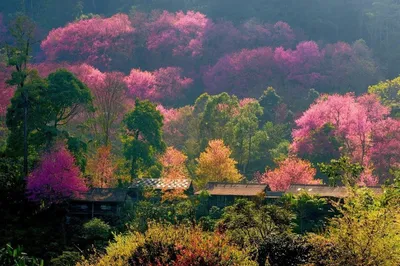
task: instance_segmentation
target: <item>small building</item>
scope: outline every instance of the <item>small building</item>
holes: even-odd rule
[[[159,193],[162,191],[181,190],[187,195],[193,195],[194,191],[193,185],[191,179],[176,179],[154,178],[137,178],[139,179],[134,179],[129,188],[129,196],[134,200],[139,200],[142,196],[144,190],[148,189],[157,192],[155,193]]]
[[[315,185],[296,184],[292,184],[286,192],[287,193],[295,195],[306,192],[310,195],[317,196],[324,198],[334,198],[339,199],[346,198],[349,194],[348,188],[344,186],[340,186],[334,187],[326,185],[315,184]],[[383,188],[379,186],[371,186],[367,188],[369,188],[374,194],[380,195],[384,192]]]
[[[77,196],[72,197],[70,200],[70,206],[69,211],[70,215],[76,216],[80,216],[86,218],[90,218],[108,216],[112,216],[119,215],[121,208],[126,201],[127,195],[128,190],[124,189],[104,188],[91,188],[86,193],[82,193]]]
[[[210,195],[209,206],[225,207],[233,204],[236,199],[244,198],[245,199],[255,199],[259,197],[270,199],[275,199],[280,198],[283,194],[283,192],[274,192],[270,191],[269,186],[265,184],[257,184],[251,183],[247,184],[237,183],[228,183],[208,182],[204,190]],[[199,191],[195,193],[198,195],[203,191]]]

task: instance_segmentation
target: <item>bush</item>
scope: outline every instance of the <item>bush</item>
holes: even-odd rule
[[[127,235],[120,235],[116,237],[116,241],[106,248],[106,254],[98,260],[91,263],[79,264],[77,265],[117,265],[115,266],[129,265],[133,266],[138,265],[171,265],[175,266],[196,265],[208,266],[219,265],[246,265],[250,266],[258,264],[248,258],[247,250],[241,250],[228,242],[227,238],[220,234],[203,232],[198,228],[186,227],[181,225],[177,226],[169,226],[157,224],[150,224],[148,230],[145,234],[141,234],[133,232]]]
[[[311,246],[307,243],[307,239],[297,235],[291,234],[282,234],[278,235],[270,235],[263,240],[259,247],[258,252],[258,260],[259,265],[265,265],[266,261],[270,266],[291,265],[302,265],[308,262],[310,256],[310,252]]]
[[[75,252],[65,251],[61,255],[55,258],[51,259],[51,265],[54,266],[75,266],[77,263],[81,258],[81,256],[79,252]]]
[[[90,240],[107,240],[110,236],[110,230],[111,230],[110,226],[100,219],[96,218],[94,218],[88,222],[83,225],[85,237]]]

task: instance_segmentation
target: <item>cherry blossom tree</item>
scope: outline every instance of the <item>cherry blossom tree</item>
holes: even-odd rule
[[[65,145],[59,143],[54,146],[52,150],[46,154],[44,154],[37,168],[28,176],[27,185],[27,189],[30,200],[37,201],[43,200],[49,203],[56,203],[64,200],[71,196],[87,190],[85,183],[81,176],[79,169],[75,164],[74,156],[66,149]]]
[[[277,168],[262,175],[260,179],[261,183],[268,184],[272,191],[285,191],[289,188],[290,184],[321,184],[321,180],[315,179],[314,178],[316,174],[316,170],[312,167],[310,162],[293,157],[290,157],[279,163]]]
[[[381,176],[388,176],[389,170],[400,169],[400,121],[397,119],[392,119],[390,118],[383,121],[381,121],[375,124],[372,133],[372,141],[373,145],[371,151],[371,160],[377,172]]]
[[[54,29],[50,32],[45,40],[41,43],[41,47],[49,60],[66,60],[83,61],[89,63],[98,63],[105,64],[109,63],[114,54],[123,54],[128,57],[133,51],[133,40],[132,35],[135,30],[132,26],[128,16],[124,14],[117,14],[109,18],[103,18],[97,17],[81,20],[67,24],[65,27]]]
[[[302,42],[297,45],[295,50],[290,49],[286,50],[282,47],[280,47],[275,50],[274,57],[275,62],[286,79],[291,81],[295,81],[308,88],[316,84],[317,81],[321,78],[321,74],[317,72],[320,68],[320,65],[324,58],[323,52],[321,51],[316,43],[312,41]]]
[[[244,49],[239,52],[228,54],[218,60],[218,62],[204,73],[203,80],[208,92],[212,94],[217,94],[225,91],[239,96],[252,97],[258,97],[269,83],[273,77],[274,61],[274,54],[272,49],[268,47],[263,47],[251,50]]]
[[[296,122],[297,128],[293,130],[293,135],[294,141],[292,145],[292,151],[304,155],[323,152],[325,151],[317,150],[325,146],[318,145],[314,138],[316,132],[329,134],[328,138],[332,141],[324,143],[331,144],[335,143],[338,147],[341,154],[350,157],[354,162],[358,162],[367,169],[372,165],[376,165],[380,169],[387,163],[385,172],[388,172],[388,166],[398,164],[399,158],[394,151],[399,144],[398,131],[398,121],[388,118],[390,109],[380,104],[376,96],[367,94],[357,97],[352,94],[340,95],[336,94],[332,95],[322,95]],[[325,152],[329,151],[331,149],[326,149]]]
[[[92,87],[91,90],[94,97],[94,102],[95,112],[88,112],[88,115],[91,116],[92,128],[95,134],[100,136],[100,139],[104,146],[108,146],[117,127],[117,122],[121,122],[126,109],[126,102],[127,88],[125,83],[123,74],[118,72],[105,73],[104,79],[96,75],[90,82]]]
[[[183,96],[184,92],[193,82],[191,78],[182,77],[182,69],[175,67],[168,67],[166,68],[161,68],[153,72],[143,71],[136,69],[132,69],[129,76],[125,77],[125,81],[128,87],[130,96],[134,97],[138,97],[142,99],[149,99],[155,101],[164,102],[181,97]]]
[[[372,53],[363,41],[357,41],[351,45],[346,43],[340,42],[333,44],[329,44],[324,47],[323,52],[325,55],[324,66],[321,70],[324,74],[324,79],[320,86],[320,91],[327,92],[328,88],[331,92],[333,88],[337,91],[344,92],[353,91],[357,93],[363,93],[365,88],[372,84],[375,84],[378,80],[378,67],[373,58]]]
[[[200,56],[202,54],[203,46],[203,41],[206,25],[211,22],[204,14],[192,11],[171,13],[167,11],[163,11],[162,13],[154,14],[151,20],[147,25],[148,34],[147,41],[147,48],[150,50],[154,50],[160,52],[169,52],[175,55],[186,55],[194,57]]]

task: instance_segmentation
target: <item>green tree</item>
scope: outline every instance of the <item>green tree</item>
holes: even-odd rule
[[[244,106],[240,109],[239,114],[232,119],[227,126],[233,128],[233,139],[234,143],[229,146],[236,148],[234,149],[235,157],[238,158],[238,163],[242,168],[243,173],[246,173],[246,168],[250,163],[252,155],[252,141],[258,129],[259,122],[259,118],[263,113],[262,108],[258,102],[249,103]]]
[[[322,173],[328,176],[330,185],[335,186],[341,183],[341,184],[353,186],[358,182],[360,176],[364,169],[365,168],[358,163],[352,163],[349,157],[344,156],[337,159],[331,159],[330,164],[320,163],[318,165]]]
[[[18,16],[12,24],[10,28],[10,33],[14,40],[14,45],[6,45],[7,64],[14,68],[11,79],[7,81],[9,85],[17,86],[17,90],[21,91],[18,96],[22,98],[22,103],[21,108],[23,108],[23,145],[24,167],[24,175],[27,176],[28,172],[28,116],[29,96],[29,87],[25,84],[29,76],[30,72],[28,67],[28,63],[30,59],[30,55],[33,43],[34,43],[34,37],[35,25],[27,16]]]
[[[127,114],[124,119],[124,124],[128,134],[123,140],[125,145],[124,149],[125,156],[131,163],[131,174],[132,178],[137,178],[145,174],[161,174],[161,165],[157,160],[157,155],[163,154],[166,149],[166,145],[163,139],[163,134],[162,130],[163,122],[163,117],[154,104],[147,100],[142,101],[137,99],[135,103],[135,107],[133,111]]]
[[[285,194],[281,200],[284,206],[290,209],[296,216],[295,220],[297,225],[296,231],[300,233],[310,232],[320,229],[324,226],[325,221],[329,216],[331,207],[325,199],[310,195],[306,193],[302,193],[298,195]]]
[[[45,97],[52,109],[52,116],[53,124],[55,129],[60,125],[64,125],[78,114],[81,110],[84,107],[90,110],[92,109],[92,96],[89,88],[72,73],[64,69],[59,69],[48,76],[48,88]]]
[[[201,149],[199,150],[204,150],[210,140],[215,139],[225,139],[227,134],[227,128],[226,126],[232,118],[234,114],[239,108],[239,102],[236,96],[231,96],[226,93],[221,93],[221,94],[209,97],[205,105],[204,111],[201,115],[199,129],[200,127],[200,139]],[[204,104],[204,100],[208,98],[205,96],[200,96],[196,104],[199,107]]]
[[[273,87],[268,87],[263,93],[263,95],[259,98],[259,102],[261,106],[264,110],[263,115],[260,122],[263,124],[268,121],[273,122],[275,122],[275,112],[278,105],[282,103],[282,98],[278,95]]]
[[[275,205],[262,205],[260,206],[254,202],[242,199],[236,201],[234,205],[226,207],[220,221],[219,227],[224,229],[229,237],[238,245],[244,247],[248,245],[256,246],[265,238],[270,235],[275,235],[291,231],[291,222],[294,217],[291,212],[283,208],[281,208]]]
[[[311,235],[310,242],[313,247],[312,258],[312,262],[318,265],[330,265],[334,266],[345,265],[353,266],[364,265],[378,265],[387,266],[400,264],[400,248],[399,244],[400,238],[400,206],[399,201],[400,195],[398,187],[394,186],[385,188],[385,192],[382,196],[377,196],[365,188],[353,190],[351,196],[345,200],[344,205],[338,208],[340,215],[332,219],[326,231],[319,235]]]
[[[396,117],[400,117],[400,76],[392,80],[387,80],[379,83],[375,85],[369,87],[368,90],[369,93],[373,93],[377,95],[382,103],[392,109],[392,115]]]
[[[29,75],[25,81],[24,87],[18,87],[9,107],[6,120],[10,133],[8,140],[8,149],[9,153],[15,156],[20,156],[24,153],[21,143],[25,130],[24,128],[25,112],[23,106],[27,100],[29,104],[29,112],[27,115],[28,122],[26,130],[27,139],[29,142],[29,147],[32,156],[36,155],[46,148],[50,147],[56,137],[68,140],[68,145],[75,156],[82,152],[82,143],[77,139],[70,136],[67,131],[60,130],[58,127],[65,124],[76,115],[80,108],[91,108],[91,94],[88,88],[78,79],[71,73],[65,70],[59,70],[49,75],[48,79],[42,79],[38,74],[36,70],[30,70]],[[29,91],[28,98],[21,97],[25,90]],[[77,158],[81,164],[81,169],[85,163],[81,159]]]

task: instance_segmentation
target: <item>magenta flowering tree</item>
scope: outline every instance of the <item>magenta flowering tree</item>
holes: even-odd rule
[[[341,42],[326,45],[323,51],[325,55],[324,66],[322,70],[325,77],[324,81],[321,85],[320,91],[326,91],[327,88],[332,90],[332,88],[342,92],[351,90],[362,94],[369,85],[374,84],[378,81],[378,68],[373,58],[372,53],[363,41],[356,41],[353,45]]]
[[[118,54],[130,55],[133,50],[133,34],[135,30],[132,26],[128,16],[124,14],[117,14],[109,18],[103,18],[97,17],[89,19],[85,19],[70,23],[64,27],[54,29],[50,32],[45,40],[41,43],[41,47],[49,60],[65,60],[82,61],[95,64],[107,64],[112,59],[113,55]]]
[[[132,97],[137,97],[143,99],[148,99],[159,102],[167,102],[182,97],[187,89],[193,84],[193,80],[182,76],[182,69],[175,67],[169,67],[165,68],[161,68],[152,72],[137,70],[139,69],[132,69],[129,76],[125,77],[125,81],[127,85],[129,93]]]
[[[47,77],[51,73],[55,71],[60,68],[64,68],[76,75],[79,79],[83,82],[91,89],[93,89],[97,87],[101,87],[107,74],[102,72],[96,68],[90,65],[85,63],[81,64],[71,64],[64,62],[59,63],[46,61],[42,63],[38,64],[31,65],[30,67],[36,69],[43,78]]]
[[[295,121],[297,128],[293,130],[293,138],[292,151],[302,155],[309,155],[315,153],[319,154],[325,152],[318,149],[323,148],[327,153],[335,148],[318,145],[319,141],[315,141],[315,132],[320,132],[328,134],[327,138],[333,140],[338,147],[341,154],[349,157],[355,162],[361,163],[367,170],[374,166],[377,174],[385,172],[389,172],[389,169],[399,163],[399,156],[392,149],[396,150],[400,144],[398,129],[399,121],[388,118],[390,110],[379,103],[379,100],[373,95],[365,95],[357,97],[352,94],[340,95],[322,95],[300,118]],[[327,126],[331,129],[328,132]]]
[[[371,159],[377,172],[380,176],[384,176],[388,174],[388,170],[400,168],[400,121],[396,119],[387,118],[386,120],[380,121],[374,125],[372,136],[372,141],[373,145],[371,151]]]
[[[75,161],[73,156],[66,148],[64,144],[57,143],[52,150],[46,154],[44,154],[37,168],[28,176],[27,183],[27,191],[30,199],[34,201],[39,201],[43,200],[48,203],[57,203],[63,201],[69,197],[86,191],[87,189],[84,181],[81,177],[80,169],[75,165]]]
[[[225,55],[225,56],[218,60],[218,62],[204,73],[203,79],[207,92],[213,94],[217,94],[222,92],[226,92],[234,94],[240,97],[259,97],[265,88],[272,82],[274,67],[273,52],[272,48],[265,47],[250,50],[244,49],[239,52]]]
[[[147,39],[147,49],[162,52],[168,52],[174,55],[186,55],[196,57],[202,54],[203,48],[203,41],[206,25],[211,22],[204,14],[192,11],[171,13],[167,11],[157,14],[153,14],[151,21],[147,23],[148,36]]]
[[[290,49],[286,50],[284,48],[280,47],[275,50],[274,57],[275,62],[287,81],[294,81],[300,84],[305,87],[309,88],[316,84],[317,81],[321,78],[321,74],[316,71],[320,71],[320,65],[324,58],[323,52],[321,52],[318,46],[315,42],[310,41],[306,42],[302,42],[297,45],[295,50]]]

